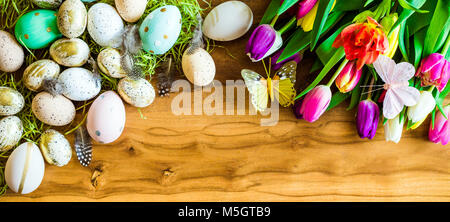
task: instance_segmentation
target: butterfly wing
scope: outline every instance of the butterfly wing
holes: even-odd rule
[[[296,91],[294,87],[294,83],[289,79],[282,79],[278,81],[273,81],[272,85],[275,93],[274,94],[275,97],[283,107],[287,107],[293,104],[294,104],[296,93]]]
[[[261,111],[259,112],[263,111],[267,108],[268,100],[268,94],[267,85],[262,82],[264,81],[260,81],[264,78],[262,76],[251,70],[245,69],[241,71],[241,74],[244,80],[248,90],[251,96],[251,100],[252,104],[256,110]]]
[[[383,115],[388,119],[392,119],[396,117],[402,110],[404,106],[414,106],[420,98],[420,93],[417,89],[413,87],[406,86],[404,87],[398,87],[390,89],[387,91],[385,99],[383,103]]]
[[[374,67],[376,71],[380,77],[385,83],[390,84],[394,82],[391,80],[391,76],[392,76],[396,67],[396,65],[395,61],[381,54],[373,64]]]
[[[281,80],[286,79],[290,79],[292,83],[294,83],[295,85],[296,80],[297,68],[297,64],[295,61],[291,61],[286,63],[276,72],[276,75],[280,77]]]

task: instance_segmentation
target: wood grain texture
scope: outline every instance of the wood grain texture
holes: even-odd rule
[[[207,116],[174,116],[171,111],[172,94],[171,98],[159,98],[149,107],[142,110],[145,120],[141,119],[139,112],[134,108],[127,106],[127,122],[125,131],[121,138],[113,144],[106,145],[94,144],[93,163],[87,168],[81,167],[74,155],[69,165],[62,168],[46,165],[45,177],[39,189],[29,195],[17,195],[9,190],[0,200],[5,201],[450,201],[450,147],[433,144],[427,140],[428,123],[414,131],[406,131],[399,145],[385,142],[383,127],[380,126],[375,139],[371,141],[361,139],[357,136],[353,111],[346,112],[344,105],[330,111],[314,124],[296,120],[290,109],[280,109],[280,123],[273,127],[260,127],[261,115]],[[250,33],[239,40],[217,44],[228,48],[217,47],[212,54],[217,66],[216,80],[240,79],[240,69],[249,68],[263,73],[262,64],[252,64],[244,54],[245,45]],[[314,58],[308,57],[300,64],[298,74],[298,87],[303,87],[315,77],[307,74]],[[269,1],[246,1],[255,13],[255,24],[260,20]],[[214,6],[223,1],[213,1]],[[230,58],[229,53],[238,59]]]

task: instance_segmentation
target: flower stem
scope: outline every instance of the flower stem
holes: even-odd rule
[[[448,50],[450,46],[450,36],[448,36],[446,40],[445,44],[441,53],[443,56],[446,56]]]
[[[427,90],[428,92],[432,93],[435,88],[434,84],[433,86],[432,86]]]
[[[344,59],[344,60],[336,71],[332,78],[330,80],[327,85],[328,87],[332,87],[331,86],[334,82],[340,73],[344,68],[349,61],[348,59]]]
[[[290,28],[292,24],[296,21],[296,17],[293,17],[289,22],[278,31],[281,35],[282,34]]]
[[[270,26],[274,27],[275,24],[279,17],[278,13],[273,19],[270,24]]]
[[[374,80],[373,76],[369,85],[370,86],[368,90],[368,94],[367,99],[371,99],[372,94],[372,90],[374,83],[375,78]]]

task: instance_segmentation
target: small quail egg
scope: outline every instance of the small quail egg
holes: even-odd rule
[[[93,98],[98,95],[101,89],[101,80],[90,71],[86,69],[82,68],[69,68],[62,72],[59,77],[59,81],[63,86],[63,95],[72,100],[73,101],[84,101],[89,100]]]
[[[49,164],[54,165],[61,167],[67,165],[70,160],[72,156],[72,150],[70,144],[64,135],[55,130],[50,129],[44,132],[41,137],[40,144],[40,148],[45,159]]]
[[[0,87],[0,116],[5,116],[14,115],[21,111],[24,106],[24,97],[16,90],[9,87]]]
[[[134,79],[129,77],[125,77],[119,81],[118,87],[118,91],[121,97],[128,103],[136,107],[146,107],[150,105],[154,101],[155,95],[155,91],[153,87],[147,80],[142,78]]]
[[[75,117],[75,107],[73,103],[68,99],[62,95],[58,95],[54,96],[47,92],[41,92],[34,97],[32,103],[32,112],[39,120],[48,125],[55,126],[64,126],[72,122]]]
[[[85,5],[79,0],[67,0],[59,7],[57,18],[58,16],[57,22],[58,28],[63,35],[69,38],[74,38],[78,37],[83,34],[86,28],[87,22],[87,11]]]

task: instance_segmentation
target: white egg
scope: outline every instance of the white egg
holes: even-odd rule
[[[45,159],[49,164],[58,166],[60,167],[68,164],[72,156],[72,150],[70,144],[64,135],[55,130],[50,129],[44,132],[41,137],[40,142],[40,148]]]
[[[24,84],[29,90],[34,91],[40,91],[42,88],[44,80],[48,79],[57,78],[60,73],[60,69],[59,65],[55,62],[47,59],[42,59],[44,60],[39,60],[33,63],[26,68],[23,74],[23,80]]]
[[[14,116],[10,116],[4,118],[0,120],[0,152],[4,152],[9,150],[15,146],[17,145],[21,138],[23,133],[23,126],[21,121],[18,117]]]
[[[109,48],[102,50],[99,54],[97,58],[97,63],[100,70],[107,75],[114,78],[122,78],[126,76],[127,76],[127,74],[123,69],[121,63],[121,57],[120,52],[116,49],[112,48]]]
[[[184,53],[182,59],[182,68],[185,75],[190,82],[198,86],[205,86],[211,83],[214,79],[216,70],[214,60],[208,52],[202,48],[196,48],[193,52],[188,48]]]
[[[106,47],[110,47],[117,48],[121,45],[122,39],[122,34],[124,30],[124,24],[120,16],[115,9],[115,8],[108,4],[102,3],[97,3],[91,7],[88,12],[88,31],[90,35],[95,42],[101,46]]]
[[[111,143],[118,139],[121,135],[124,129],[126,118],[125,108],[123,103],[119,96],[115,92],[111,91],[107,91],[100,95],[92,104],[89,110],[86,122],[86,126],[89,134],[94,140],[100,143],[106,144]]]
[[[211,39],[219,41],[231,41],[241,37],[241,36],[245,35],[250,28],[253,22],[253,14],[251,9],[244,3],[240,1],[226,1],[213,9],[205,18],[203,25],[203,31],[204,35]]]
[[[63,86],[63,95],[73,101],[84,101],[89,100],[93,98],[98,95],[101,89],[101,79],[90,71],[86,69],[82,68],[69,68],[62,72],[59,77],[59,81]]]
[[[6,164],[5,169],[5,179],[7,184],[10,189],[17,193],[23,194],[27,194],[32,192],[37,189],[40,185],[42,181],[44,176],[45,166],[43,158],[39,149],[35,144],[30,142],[27,142],[22,144],[13,151],[9,157]]]
[[[124,100],[131,105],[142,108],[150,105],[154,101],[155,97],[155,91],[153,87],[146,79],[142,78],[134,79],[129,77],[125,77],[119,81],[118,87],[118,91],[123,100]]]
[[[14,115],[21,111],[23,108],[25,103],[24,98],[18,91],[12,88],[8,87],[0,87],[0,116],[3,116]]]
[[[90,52],[89,46],[82,40],[77,38],[69,39],[64,39],[64,38],[56,41],[51,45],[50,50],[50,55],[58,64],[69,67],[78,67],[84,65],[88,61]]]
[[[63,126],[67,125],[73,121],[75,117],[75,112],[76,112],[74,104],[70,100],[65,97],[61,95],[54,96],[47,92],[41,92],[34,97],[32,103],[32,111],[35,116],[42,122],[48,125],[55,126]]]

